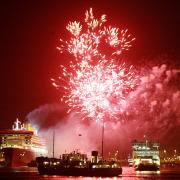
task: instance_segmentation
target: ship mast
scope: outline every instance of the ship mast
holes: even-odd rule
[[[55,130],[53,130],[53,159],[54,157],[54,147],[55,135]]]
[[[104,158],[104,122],[103,120],[102,131],[102,161]]]

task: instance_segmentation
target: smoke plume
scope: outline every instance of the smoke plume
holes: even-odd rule
[[[130,93],[118,122],[109,121],[105,123],[104,142],[105,153],[119,151],[121,156],[126,156],[130,151],[132,139],[142,139],[146,135],[148,139],[160,141],[162,147],[170,146],[177,149],[180,147],[180,142],[177,140],[180,134],[180,107],[180,69],[170,69],[165,63],[160,66],[155,66],[149,69],[142,70],[140,76],[140,82],[137,89]],[[55,131],[55,154],[58,156],[66,151],[67,153],[78,149],[83,152],[90,154],[91,150],[101,150],[102,124],[94,121],[95,120],[87,121],[83,121],[81,117],[73,113],[69,114],[65,114],[68,109],[59,104],[48,104],[39,107],[28,114],[27,119],[39,129],[39,134],[46,139],[49,152],[49,155],[52,155],[52,143],[53,131]]]

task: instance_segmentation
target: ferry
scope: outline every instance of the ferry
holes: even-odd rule
[[[132,143],[132,149],[133,165],[136,171],[159,171],[160,169],[160,159],[159,146],[160,146],[158,142],[151,142],[147,140],[143,141],[139,141],[135,140]]]
[[[31,165],[33,161],[35,162],[36,157],[41,155],[45,155],[47,154],[47,150],[45,146],[45,142],[37,135],[37,131],[34,129],[30,123],[21,124],[21,123],[17,118],[12,127],[12,129],[8,130],[1,130],[0,133],[0,167],[15,167],[26,166]]]

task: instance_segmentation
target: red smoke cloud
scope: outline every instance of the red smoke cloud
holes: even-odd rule
[[[180,118],[180,84],[179,80],[180,70],[168,68],[166,64],[159,66],[155,66],[147,70],[142,73],[139,86],[136,91],[132,92],[129,96],[126,103],[123,108],[118,122],[114,122],[110,121],[105,124],[105,152],[107,156],[109,151],[114,151],[119,150],[121,156],[126,156],[130,151],[131,141],[134,139],[142,139],[145,134],[150,140],[159,140],[162,146],[171,149],[180,147],[180,143],[176,140],[179,136]],[[93,121],[82,121],[81,117],[72,113],[68,115],[64,113],[67,110],[61,106],[63,105],[56,104],[44,105],[36,109],[27,115],[27,119],[39,127],[39,133],[45,138],[46,138],[50,154],[52,151],[52,130],[55,129],[56,138],[55,139],[55,149],[57,157],[66,150],[69,152],[74,150],[79,149],[85,152],[89,153],[93,150],[97,150],[101,151],[101,125]]]

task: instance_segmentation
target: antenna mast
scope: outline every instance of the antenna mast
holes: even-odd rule
[[[102,161],[104,158],[104,122],[103,120],[102,133]]]
[[[54,147],[55,135],[55,130],[53,130],[53,159],[54,157]]]

